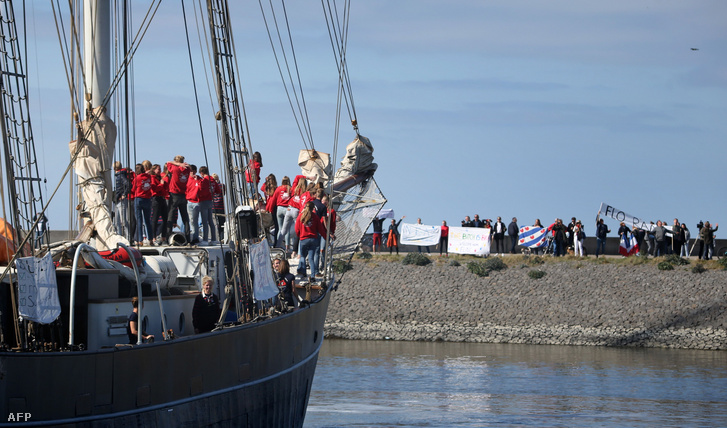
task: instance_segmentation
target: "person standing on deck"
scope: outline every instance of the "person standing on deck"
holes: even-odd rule
[[[214,284],[214,280],[209,276],[202,277],[202,292],[196,296],[192,313],[193,323],[195,334],[208,332],[215,328],[221,314],[220,301],[217,295],[212,292],[212,288]]]
[[[182,222],[187,241],[189,241],[190,225],[187,208],[186,191],[187,184],[191,171],[188,164],[184,162],[185,156],[177,155],[173,161],[167,162],[167,168],[171,174],[171,179],[169,185],[169,200],[167,224],[167,236],[171,236],[174,223],[174,216],[178,209]]]
[[[189,241],[193,246],[199,242],[199,219],[200,213],[199,198],[201,178],[196,175],[197,171],[196,165],[191,164],[189,167],[191,171],[188,180],[186,188],[185,197],[187,201],[187,212],[190,223]]]

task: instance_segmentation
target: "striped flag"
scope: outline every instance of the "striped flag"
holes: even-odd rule
[[[627,257],[639,253],[639,247],[635,236],[633,233],[627,234],[631,237],[627,237],[626,233],[621,237],[620,242],[619,253],[623,256]]]
[[[525,226],[519,229],[519,239],[518,244],[525,247],[532,248],[537,248],[542,246],[546,244],[547,229],[541,227],[529,226]]]

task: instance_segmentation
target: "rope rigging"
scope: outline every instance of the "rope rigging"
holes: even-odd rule
[[[322,5],[331,43],[339,74],[339,89],[345,101],[350,120],[358,136],[358,122],[353,97],[353,93],[349,76],[346,58],[346,49],[350,16],[350,0],[344,0],[345,6],[341,17],[338,12],[335,1],[327,0],[321,0]]]
[[[279,56],[276,46],[276,42],[273,38],[268,20],[262,0],[258,0],[270,43],[280,76],[295,120],[304,145],[308,149],[315,150],[315,148],[305,100],[302,89],[302,85],[289,24],[287,11],[284,0],[281,0],[281,6],[285,20],[285,28],[287,32],[289,47],[291,54],[297,80],[297,87],[291,71],[286,47],[283,40],[274,7],[271,0],[269,0],[269,6],[280,52]],[[285,67],[282,68],[280,55],[282,56]],[[283,68],[287,71],[287,80],[284,72]]]

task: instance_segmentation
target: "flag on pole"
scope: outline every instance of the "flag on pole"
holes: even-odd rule
[[[538,248],[546,244],[547,230],[541,227],[525,226],[519,229],[519,239],[518,244],[525,247],[532,248]]]
[[[639,247],[635,235],[630,232],[628,238],[626,233],[621,236],[620,243],[619,252],[622,256],[627,257],[639,253]]]

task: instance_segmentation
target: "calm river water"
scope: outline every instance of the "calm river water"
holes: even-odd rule
[[[727,352],[561,346],[326,340],[321,351],[305,423],[306,427],[474,427],[490,426],[583,427],[727,427]]]

